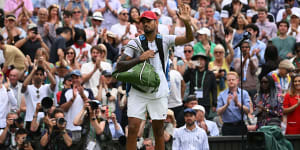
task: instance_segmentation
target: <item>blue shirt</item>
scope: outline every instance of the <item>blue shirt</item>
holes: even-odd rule
[[[124,133],[122,129],[122,128],[118,122],[119,130],[116,130],[114,123],[113,124],[112,120],[107,121],[109,122],[109,126],[111,134],[113,139],[117,139],[122,136],[124,135]]]
[[[76,1],[72,1],[72,9],[77,8],[75,7],[79,7],[81,10],[81,1],[77,2]],[[86,1],[84,1],[84,5],[87,10],[89,10],[89,3]],[[70,2],[71,1],[67,1],[66,3],[65,1],[65,7],[67,7],[67,6]]]
[[[197,125],[195,126],[197,127],[192,130],[187,129],[186,126],[185,124],[183,127],[174,130],[173,139],[172,150],[209,150],[208,138],[206,132],[201,128]]]
[[[255,44],[250,43],[251,45],[250,51],[250,55],[251,55],[254,49],[259,49],[260,51],[259,53],[260,57],[259,62],[259,66],[260,66],[265,63],[264,57],[266,46],[267,45],[263,42],[259,40],[257,40]],[[240,54],[241,54],[240,50],[239,46],[237,49],[236,47],[237,51],[234,52],[237,52],[236,56],[233,58],[240,58]],[[256,56],[255,54],[254,56]]]
[[[220,13],[217,11],[215,11],[214,15],[214,19],[220,21],[221,21]],[[196,12],[194,17],[195,19],[199,19],[199,12]]]
[[[226,123],[231,123],[241,121],[241,111],[238,106],[235,106],[235,103],[233,99],[232,99],[229,105],[225,111],[222,115],[223,122]],[[217,110],[221,107],[227,104],[227,99],[229,94],[229,90],[227,87],[227,89],[220,93],[218,99],[217,106]],[[243,90],[243,105],[247,107],[248,109],[250,108],[249,104],[250,100],[248,93],[246,90]],[[237,93],[238,100],[241,104],[241,90],[239,87]],[[244,119],[246,119],[246,115],[244,115]]]
[[[110,29],[112,25],[119,23],[119,21],[117,17],[117,16],[114,15],[111,11],[107,10],[103,13],[102,12],[104,20],[103,21],[101,25],[102,28]],[[92,9],[93,12],[97,10],[97,9],[104,8],[105,6],[105,0],[93,0],[93,4]],[[120,2],[118,1],[120,0],[109,0],[109,4],[112,8],[113,10],[118,11],[118,9],[122,7]]]

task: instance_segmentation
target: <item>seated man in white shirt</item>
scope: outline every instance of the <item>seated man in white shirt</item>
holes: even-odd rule
[[[123,37],[127,36],[131,38],[134,38],[136,33],[137,33],[137,27],[132,24],[130,24],[128,20],[129,20],[128,10],[124,8],[120,8],[118,11],[118,17],[119,23],[115,24],[111,26],[110,31],[118,35],[118,43],[120,42]]]
[[[189,108],[188,108],[184,110],[184,120],[185,118],[186,125],[174,131],[173,140],[172,150],[209,150],[208,139],[206,134],[204,130],[196,125],[195,120],[196,122],[196,113],[193,109]]]
[[[205,108],[203,106],[199,105],[196,105],[192,108],[195,112],[196,110],[196,122],[200,128],[201,128],[205,130],[208,136],[219,136],[219,130],[216,123],[212,121],[208,120],[205,119]]]
[[[293,13],[300,13],[300,8],[296,7],[294,7],[294,4],[295,0],[285,0],[285,8],[282,9],[278,11],[276,19],[276,22],[280,22],[282,20],[288,21],[289,22],[290,21],[290,17],[291,17]]]
[[[168,25],[162,24],[162,20],[160,20],[161,16],[161,12],[159,8],[153,8],[151,11],[155,13],[157,16],[159,20],[158,28],[158,32],[161,34],[167,35],[169,34],[169,30],[171,27],[171,25]]]

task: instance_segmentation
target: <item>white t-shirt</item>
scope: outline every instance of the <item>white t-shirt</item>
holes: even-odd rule
[[[120,23],[116,23],[118,24],[114,24],[111,28],[110,31],[118,35],[119,39],[123,34],[124,36],[124,34],[126,30],[127,25],[121,25]],[[128,32],[126,36],[128,36],[130,38],[135,38],[135,34],[137,33],[137,29],[136,26],[131,24],[130,27],[130,29],[129,34]]]
[[[183,79],[182,75],[177,71],[175,70],[170,70],[169,74],[170,76],[170,94],[168,100],[168,108],[172,108],[182,105],[181,90],[181,82]]]
[[[78,62],[81,64],[88,62],[92,61],[91,60],[91,57],[90,50],[92,47],[90,44],[86,43],[85,42],[86,46],[83,48],[82,49],[77,47],[73,44],[71,47],[75,50],[76,54],[76,57],[81,55],[85,52],[87,51],[88,55],[87,54],[88,58],[80,61],[79,60],[78,58]]]
[[[49,97],[53,92],[50,87],[50,84],[44,84],[46,85],[42,85],[39,89],[37,88],[33,85],[29,85],[28,84],[27,89],[24,93],[26,106],[26,110],[25,121],[32,121],[34,113],[36,109],[36,105],[39,101],[41,104],[41,100],[45,97]],[[45,113],[39,112],[38,115],[39,118],[43,117]]]
[[[160,20],[162,24],[171,26],[172,24],[173,26],[172,18],[164,15],[162,15],[159,20]]]
[[[0,106],[0,128],[5,128],[6,126],[6,117],[8,113],[9,111],[10,113],[10,106],[12,107],[16,107],[17,105],[17,101],[14,95],[12,90],[11,89],[8,93],[7,90],[4,86],[3,84],[2,87],[0,90],[1,103]]]
[[[175,46],[174,49],[174,56],[182,58],[185,58],[184,51],[184,46],[182,45],[177,45],[179,46]],[[174,32],[176,36],[184,36],[186,32],[186,31],[185,27],[175,27],[175,31]],[[194,45],[193,42],[193,41],[188,44]]]
[[[82,109],[84,105],[84,104],[83,100],[79,94],[78,92],[77,95],[74,101],[67,112],[65,112],[65,118],[67,122],[66,129],[70,130],[71,131],[79,131],[81,130],[81,126],[75,126],[73,123],[73,122],[75,118]],[[65,93],[66,101],[66,102],[70,101],[73,97],[73,91],[74,90],[70,89]],[[84,93],[86,97],[89,97],[89,92],[86,90],[84,90]]]
[[[91,89],[93,93],[94,96],[96,96],[98,92],[98,88],[97,87],[99,84],[99,79],[101,75],[101,73],[98,68],[97,70],[91,77],[88,81],[84,83],[84,87],[87,88]],[[94,69],[95,65],[93,62],[88,62],[90,63],[86,63],[82,65],[81,69],[81,73],[83,74],[87,74],[89,73]],[[103,70],[107,70],[111,72],[112,71],[112,67],[111,64],[110,64],[106,62],[102,62],[100,63],[101,65],[101,69]]]
[[[221,4],[221,6],[222,10],[224,6],[229,4],[232,3],[232,0],[223,0]],[[242,4],[243,3],[244,5],[248,5],[248,1],[246,0],[240,0]]]
[[[86,39],[88,39],[94,36],[95,32],[95,29],[92,27],[87,28],[85,29],[86,35]],[[99,34],[96,34],[96,36],[93,40],[91,44],[92,45],[97,45],[97,43],[99,39]],[[95,27],[97,28],[96,32],[97,30],[97,33],[101,33],[101,27]]]
[[[160,84],[157,92],[151,93],[144,93],[137,90],[132,87],[129,93],[129,95],[132,93],[134,93],[138,95],[139,96],[149,99],[156,99],[164,97],[167,97],[169,92],[168,84],[163,70],[159,55],[159,53],[156,53],[154,58],[150,58],[150,64],[155,68],[155,72],[159,75],[160,79]],[[162,35],[163,45],[164,56],[165,66],[164,70],[165,69],[167,64],[167,60],[169,57],[169,48],[175,45],[175,40],[176,36],[174,35]],[[133,57],[140,56],[141,53],[140,52],[127,47],[126,46],[124,53],[125,54],[133,58]],[[155,41],[154,39],[152,42],[148,41],[148,48],[151,50],[158,51]],[[137,45],[134,40],[130,40],[128,44],[130,44],[136,47],[137,47]],[[135,38],[140,42],[139,37]]]
[[[276,21],[276,22],[280,22],[281,21],[283,17],[283,13],[285,12],[285,9],[280,9],[277,14]],[[300,8],[294,7],[292,8],[291,9],[292,13],[295,12],[299,14],[300,14]]]
[[[167,25],[162,24],[158,24],[158,32],[163,35],[169,35],[169,29]]]

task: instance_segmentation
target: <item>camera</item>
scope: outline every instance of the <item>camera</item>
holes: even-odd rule
[[[31,138],[30,140],[29,136],[26,136],[24,140],[23,138],[23,143],[19,146],[21,147],[20,150],[22,150],[26,147],[31,143]]]
[[[98,105],[99,105],[97,101],[93,100],[89,100],[91,101],[88,101],[89,105],[90,105],[92,110],[98,109]]]
[[[35,27],[31,29],[32,31],[32,33],[37,34],[38,34],[38,29],[39,28]]]
[[[56,124],[62,125],[67,121],[63,118],[58,118],[56,122],[58,123]]]
[[[44,112],[47,113],[47,112],[53,105],[53,101],[50,97],[46,97],[42,99],[41,104],[42,108],[38,111],[40,112]]]
[[[109,92],[108,93],[107,91],[106,96],[108,99],[111,95],[111,93]]]
[[[226,70],[225,69],[221,69],[220,68],[219,73],[226,72]]]
[[[16,121],[16,119],[14,119],[13,122],[12,126],[11,124],[10,127],[12,129],[15,128],[13,129],[17,128]]]

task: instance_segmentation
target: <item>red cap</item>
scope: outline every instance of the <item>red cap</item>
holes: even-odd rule
[[[157,17],[155,13],[151,11],[144,11],[142,15],[140,17],[142,18],[140,19],[145,18],[153,20],[157,20]]]

